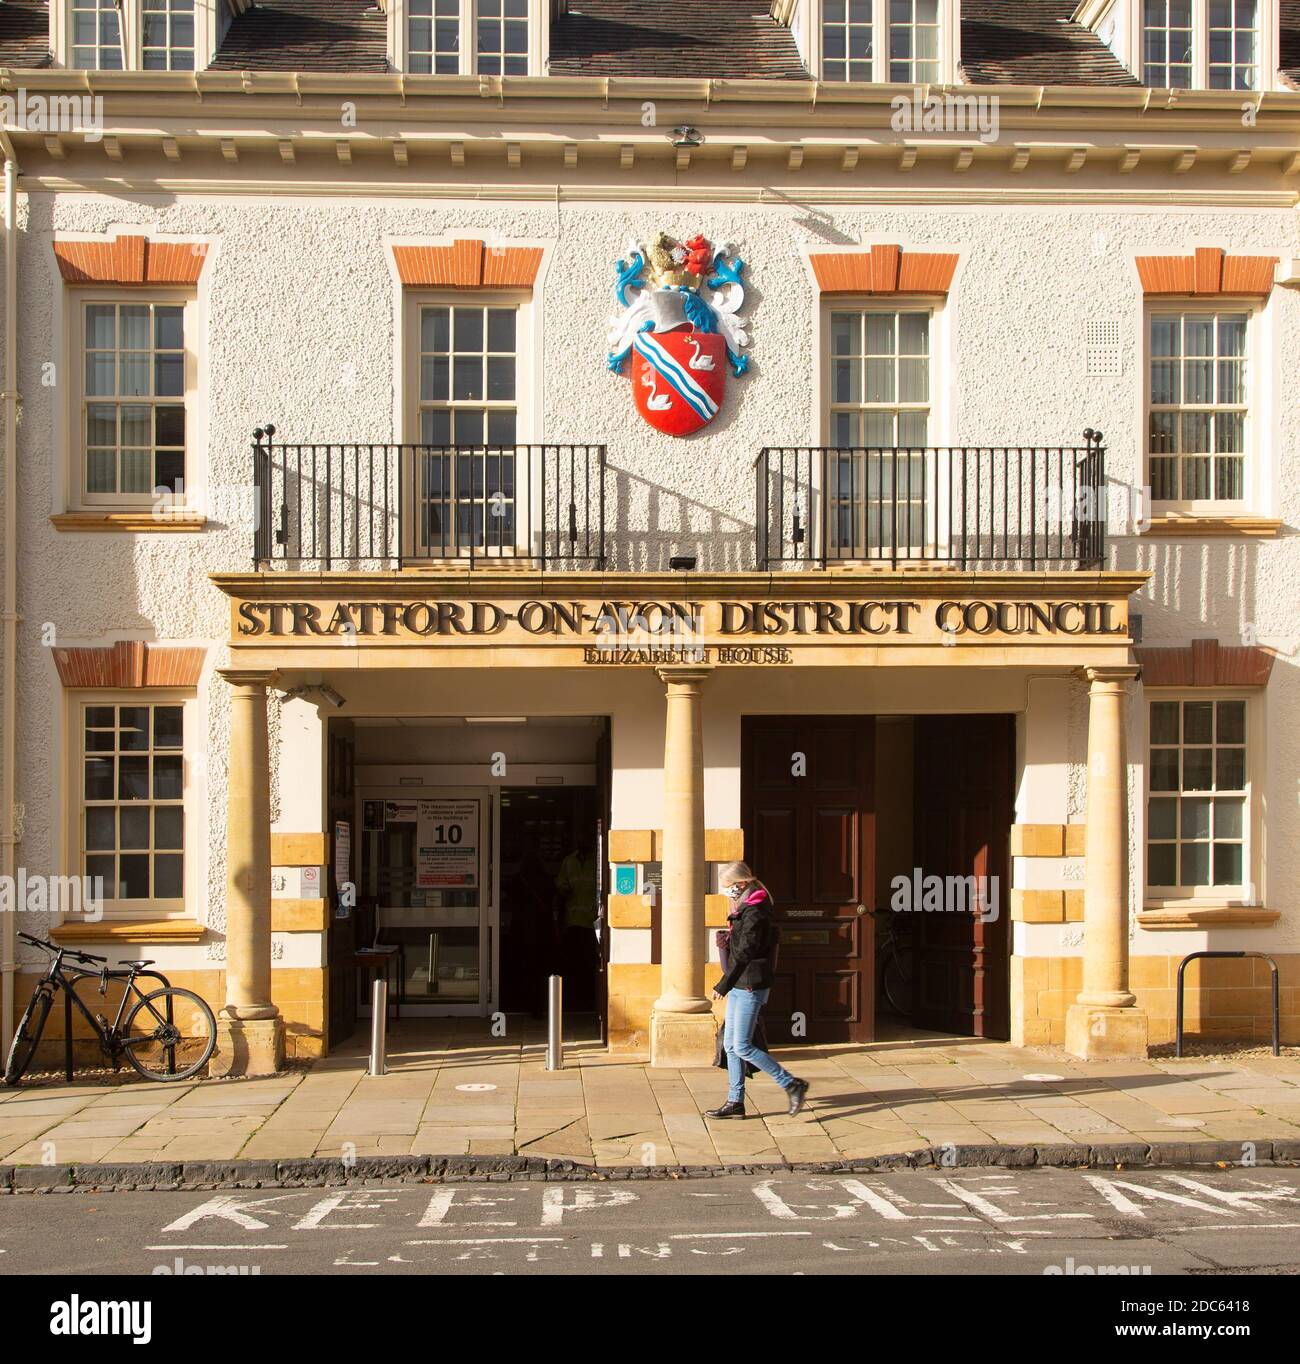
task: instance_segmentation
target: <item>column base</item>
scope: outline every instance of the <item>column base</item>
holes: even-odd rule
[[[1145,1011],[1137,1007],[1113,1007],[1076,1003],[1067,1010],[1065,1048],[1071,1055],[1085,1060],[1146,1059],[1148,1054],[1148,1019]]]
[[[281,1017],[253,1020],[234,1020],[223,1015],[217,1019],[216,1048],[209,1064],[209,1075],[215,1078],[270,1075],[284,1070],[285,1048],[284,1022]]]
[[[652,1011],[650,1023],[650,1063],[652,1067],[677,1068],[711,1067],[716,1054],[716,1024],[712,1013],[675,1013],[656,1008]]]

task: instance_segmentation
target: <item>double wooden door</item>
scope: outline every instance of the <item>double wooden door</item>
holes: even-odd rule
[[[875,983],[874,925],[876,840],[875,731],[874,717],[763,717],[742,720],[742,814],[748,861],[773,894],[782,939],[776,976],[764,1017],[770,1041],[867,1042],[874,1037]],[[900,914],[896,928],[913,946],[913,1024],[927,1029],[994,1038],[1009,1037],[1009,841],[1014,791],[1014,717],[1009,715],[947,715],[914,717],[912,867],[886,868],[887,873],[962,879],[964,886],[978,885],[987,898],[977,912],[950,909]]]
[[[874,720],[870,717],[746,717],[742,722],[742,820],[746,835],[747,860],[772,893],[781,937],[778,966],[764,1019],[770,1041],[870,1041],[873,1035],[872,904],[874,881]]]

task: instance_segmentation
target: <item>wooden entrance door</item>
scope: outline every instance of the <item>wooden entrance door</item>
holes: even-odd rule
[[[920,1027],[1003,1040],[1009,1038],[1009,838],[1013,815],[1014,717],[1009,715],[918,716],[915,721],[915,858],[924,876],[996,878],[996,918],[992,894],[987,913],[919,912],[912,914],[914,1021]]]
[[[869,1041],[873,1037],[874,753],[874,720],[870,717],[800,717],[745,717],[742,722],[742,817],[749,863],[771,891],[781,935],[779,963],[764,1019],[771,1042],[800,1040],[792,1020],[804,1019],[803,1037],[810,1042]]]

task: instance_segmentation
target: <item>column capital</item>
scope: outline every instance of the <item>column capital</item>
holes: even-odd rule
[[[279,677],[279,673],[276,669],[227,667],[216,669],[217,673],[232,687],[265,687],[273,685]]]
[[[1115,666],[1087,666],[1080,670],[1083,677],[1093,686],[1115,685],[1123,688],[1141,675],[1141,667],[1134,664]]]
[[[711,665],[670,665],[657,668],[656,672],[660,679],[669,686],[676,685],[698,686],[708,679],[713,670]]]

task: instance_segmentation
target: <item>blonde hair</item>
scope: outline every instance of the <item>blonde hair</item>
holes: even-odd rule
[[[720,870],[718,877],[719,888],[724,891],[734,884],[749,882],[760,888],[766,895],[770,906],[774,905],[774,898],[765,883],[755,876],[749,865],[741,860],[724,865]]]
[[[742,882],[754,881],[757,879],[748,864],[742,861],[736,861],[727,864],[720,869],[718,879],[719,887],[725,889],[730,886]]]

